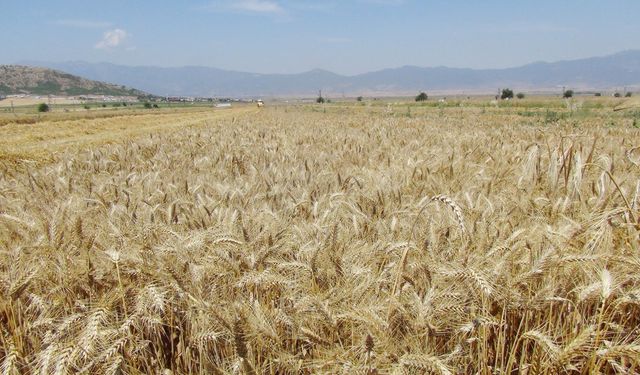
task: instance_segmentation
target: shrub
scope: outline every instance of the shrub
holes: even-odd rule
[[[419,102],[428,100],[428,95],[424,92],[422,92],[416,96],[415,99],[416,102]]]
[[[122,106],[126,106],[125,107],[129,105],[125,102],[122,102]]]
[[[617,98],[621,97],[621,94],[617,92],[612,95]]]
[[[504,88],[506,89],[503,89],[501,95],[501,99],[512,99],[514,96],[514,94],[512,90],[508,88]]]
[[[627,92],[625,95],[625,97],[631,97],[632,95],[632,93],[631,92]]]
[[[535,117],[539,115],[539,113],[535,111],[520,111],[516,113],[520,116],[527,117]]]
[[[158,108],[160,107],[156,104],[153,104],[153,108]]]
[[[362,102],[363,101],[363,97],[362,96],[358,96],[357,99],[358,102]]]
[[[515,96],[519,99],[523,99],[525,98],[525,94],[521,92],[519,93]]]
[[[572,98],[574,94],[573,90],[567,90],[563,93],[563,97],[566,98]]]
[[[597,92],[594,94],[596,97],[600,97],[601,95],[601,93]]]
[[[107,105],[104,103],[101,105],[103,108],[106,108]]]
[[[49,112],[50,108],[49,107],[46,103],[40,103],[37,107],[38,112]]]
[[[544,121],[545,124],[550,124],[555,123],[559,121],[564,118],[564,115],[557,113],[559,112],[551,111],[547,110],[545,114]]]
[[[90,108],[90,106],[88,105],[84,105],[83,108],[87,110],[91,109]]]
[[[152,104],[148,102],[145,102],[143,105],[145,109],[150,109],[152,108]]]
[[[320,96],[316,99],[316,103],[322,104],[325,103],[325,98],[321,96]]]

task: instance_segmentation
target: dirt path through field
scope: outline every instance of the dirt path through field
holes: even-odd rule
[[[89,119],[81,119],[65,121],[44,121],[34,124],[12,124],[0,127],[0,161],[18,162],[33,161],[44,161],[50,158],[52,153],[70,148],[78,148],[90,145],[98,145],[106,143],[119,141],[126,138],[131,138],[159,131],[173,131],[186,127],[205,125],[209,122],[257,112],[254,107],[245,107],[222,110],[206,110],[195,112],[180,112],[127,115],[107,118]]]

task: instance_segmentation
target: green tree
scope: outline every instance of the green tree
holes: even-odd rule
[[[362,102],[363,101],[363,97],[362,96],[358,96],[357,99],[358,102]]]
[[[46,103],[40,103],[37,107],[38,112],[49,112],[50,108]]]
[[[631,97],[632,95],[632,93],[631,92],[627,92],[625,95],[625,97]]]
[[[428,100],[428,95],[424,92],[422,92],[416,96],[415,99],[416,102],[419,102]]]
[[[152,104],[149,102],[145,102],[143,105],[145,109],[150,109],[152,108]]]
[[[506,99],[513,99],[514,95],[513,91],[511,89],[507,88],[505,88],[504,90],[503,88],[501,95],[501,99],[505,100]]]
[[[520,92],[515,96],[519,99],[523,99],[525,98],[525,94],[521,92]]]
[[[320,96],[316,99],[316,103],[322,104],[325,103],[325,98],[321,96]]]
[[[572,98],[574,94],[573,90],[566,90],[565,92],[564,90],[563,97],[566,98]]]
[[[618,98],[621,97],[621,94],[617,92],[615,94],[614,92],[614,97]]]

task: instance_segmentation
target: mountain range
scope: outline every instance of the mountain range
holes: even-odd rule
[[[107,63],[67,62],[58,63],[31,61],[22,64],[49,67],[94,80],[109,82],[136,88],[159,96],[207,96],[230,97],[281,96],[307,96],[316,95],[320,89],[327,95],[399,95],[414,94],[419,91],[451,93],[494,93],[500,88],[508,87],[520,91],[558,91],[563,87],[579,90],[598,90],[630,88],[640,89],[640,50],[630,50],[607,56],[555,62],[538,62],[517,67],[501,69],[476,69],[406,66],[350,76],[342,75],[319,69],[297,74],[264,74],[233,71],[201,66],[167,67],[139,66],[126,66]]]

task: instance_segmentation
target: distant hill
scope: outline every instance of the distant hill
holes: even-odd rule
[[[95,81],[90,80],[60,71],[47,68],[34,67],[18,65],[0,65],[0,94],[6,95],[13,94],[58,95],[97,95],[120,96],[142,96],[147,95],[144,92],[122,86]]]
[[[429,92],[497,92],[498,88],[509,87],[519,91],[544,91],[557,90],[562,86],[576,90],[588,90],[617,89],[627,86],[640,88],[640,50],[632,50],[608,56],[550,63],[539,62],[513,68],[501,69],[462,69],[442,67],[427,68],[414,66],[407,66],[351,76],[345,76],[322,70],[315,70],[298,74],[261,74],[231,71],[214,68],[192,66],[169,68],[141,66],[133,67],[102,63],[71,62],[57,63],[35,62],[30,63],[63,70],[88,78],[131,86],[159,95],[226,96],[294,96],[315,95],[321,88],[324,93],[354,95],[414,94],[421,90]]]

